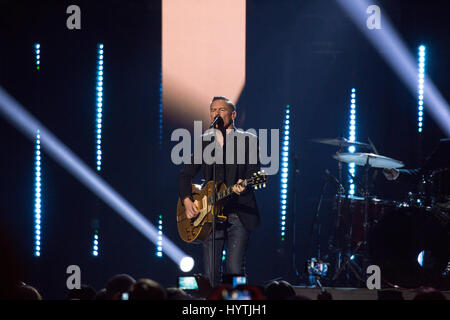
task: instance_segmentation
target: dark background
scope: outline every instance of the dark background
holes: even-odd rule
[[[180,168],[170,163],[171,135],[170,118],[163,123],[163,150],[159,150],[159,128],[161,49],[161,1],[53,1],[31,2],[2,0],[0,8],[0,84],[85,162],[95,170],[95,100],[97,43],[105,44],[102,177],[155,225],[159,214],[163,215],[165,235],[196,259],[195,272],[201,272],[201,247],[186,244],[179,239],[176,229],[177,174]],[[337,163],[331,157],[336,148],[310,142],[314,138],[331,138],[347,134],[351,87],[357,90],[357,140],[366,142],[369,136],[381,154],[403,161],[407,167],[416,167],[445,134],[425,112],[423,137],[417,134],[417,97],[411,94],[337,4],[329,0],[291,0],[287,1],[247,0],[247,37],[246,84],[238,103],[238,126],[244,128],[281,128],[285,104],[291,105],[291,150],[298,158],[296,229],[296,265],[300,272],[311,253],[309,233],[325,167],[337,176]],[[166,286],[173,286],[180,269],[166,256],[162,259],[155,257],[155,246],[44,153],[42,163],[43,184],[42,257],[33,258],[34,242],[34,144],[2,118],[0,122],[0,221],[24,268],[23,280],[37,287],[45,298],[63,298],[66,293],[66,267],[75,263],[82,268],[82,282],[101,289],[113,274],[128,273],[136,278],[151,277]],[[447,1],[397,1],[378,1],[383,14],[389,17],[415,57],[419,43],[427,46],[426,72],[445,98],[449,98],[450,25],[447,20]],[[271,177],[267,188],[257,193],[263,224],[253,232],[248,255],[249,282],[259,285],[278,277],[289,278],[291,230],[284,245],[279,242],[279,200],[280,176]],[[411,186],[389,183],[378,173],[373,191],[379,198],[403,200]],[[323,243],[326,243],[332,216],[331,202],[335,189],[329,184],[321,214]],[[73,3],[81,7],[81,30],[68,30],[66,8]],[[100,257],[91,257],[93,230],[91,226],[94,217],[100,220]],[[41,45],[41,70],[35,68],[34,45],[38,41]],[[294,198],[291,176],[290,199]],[[293,213],[291,209],[289,226],[293,225]]]

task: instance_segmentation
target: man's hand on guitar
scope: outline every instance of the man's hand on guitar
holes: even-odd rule
[[[199,214],[199,210],[192,200],[188,197],[183,200],[183,202],[186,212],[186,214],[187,218],[191,219],[195,217]]]
[[[245,189],[245,187],[238,185],[244,180],[240,179],[236,182],[238,183],[234,185],[232,189],[234,193],[235,192],[237,195],[241,195],[239,194],[242,193]]]

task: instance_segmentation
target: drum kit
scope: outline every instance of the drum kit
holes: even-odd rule
[[[370,169],[398,169],[405,166],[402,162],[379,154],[369,138],[370,144],[339,138],[333,139],[317,139],[312,141],[319,143],[338,147],[337,151],[332,157],[337,160],[339,177],[335,179],[338,186],[333,202],[333,222],[332,231],[328,241],[328,259],[331,266],[328,278],[333,285],[356,286],[366,287],[367,267],[371,265],[379,266],[383,284],[397,288],[414,288],[424,285],[433,285],[442,280],[444,273],[449,271],[450,245],[450,168],[439,168],[418,177],[420,182],[420,191],[409,192],[407,198],[401,201],[396,201],[379,199],[372,195],[369,173]],[[350,182],[357,183],[361,196],[352,195],[342,187],[342,164],[363,167],[362,182],[358,181],[352,174],[348,173]],[[373,152],[342,152],[342,147],[365,148]]]

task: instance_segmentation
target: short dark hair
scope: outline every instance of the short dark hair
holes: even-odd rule
[[[236,107],[234,103],[228,98],[224,96],[214,96],[210,104],[210,107],[214,101],[218,100],[222,100],[226,102],[231,108],[232,106],[233,111],[236,111]]]

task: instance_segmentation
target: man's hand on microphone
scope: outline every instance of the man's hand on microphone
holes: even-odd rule
[[[195,217],[199,214],[199,210],[193,201],[188,197],[183,200],[184,207],[185,205],[186,214],[187,218],[191,219]]]

